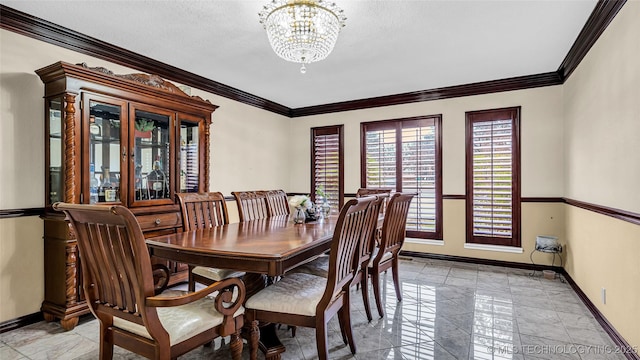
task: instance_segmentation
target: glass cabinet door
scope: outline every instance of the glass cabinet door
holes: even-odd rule
[[[179,192],[199,192],[201,187],[200,174],[200,160],[201,155],[200,142],[201,129],[199,125],[203,123],[202,119],[193,118],[183,115],[178,115],[180,120],[178,145],[179,147],[178,166],[179,178]],[[206,191],[204,188],[202,191]]]
[[[138,106],[131,109],[131,116],[133,120],[130,124],[130,137],[133,141],[131,160],[133,191],[133,204],[140,205],[146,205],[150,201],[155,204],[160,203],[173,203],[172,192],[172,159],[173,152],[170,148],[173,126],[173,113],[149,107]]]
[[[46,109],[47,113],[47,121],[46,125],[48,138],[46,151],[48,155],[46,159],[49,178],[47,192],[47,206],[59,201],[64,201],[64,179],[63,160],[62,143],[63,139],[62,122],[62,98],[47,99]]]
[[[88,121],[83,122],[85,127],[84,133],[89,150],[85,152],[88,158],[83,165],[89,168],[82,173],[88,174],[88,178],[84,183],[88,188],[89,204],[106,203],[124,203],[126,198],[126,143],[123,145],[123,125],[127,124],[122,121],[123,111],[126,105],[115,100],[111,101],[97,97],[87,99],[88,105],[84,108],[88,110]],[[87,201],[86,191],[84,192],[85,204]]]

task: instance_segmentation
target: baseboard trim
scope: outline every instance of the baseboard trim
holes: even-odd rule
[[[536,265],[532,264],[486,259],[437,254],[408,251],[401,251],[399,255],[405,256],[462,262],[513,268],[518,268],[538,271],[547,269],[556,271],[563,275],[566,280],[603,329],[620,349],[625,349],[630,350],[632,347],[620,334],[591,301],[566,271],[564,268],[558,266]],[[624,353],[625,357],[629,360],[640,360],[640,354],[629,351]]]
[[[0,323],[0,334],[6,332],[20,328],[24,326],[30,325],[44,320],[43,315],[41,312],[31,314],[27,315]]]
[[[566,271],[565,269],[561,269],[561,273],[569,284],[605,331],[619,348],[620,349],[625,349],[630,350],[631,346],[617,331],[609,321],[604,316]],[[626,352],[624,354],[627,359],[632,360],[640,360],[640,353]]]
[[[537,264],[523,263],[504,261],[487,259],[467,257],[448,255],[430,253],[426,253],[410,251],[403,251],[399,252],[401,256],[408,256],[420,258],[425,258],[441,260],[462,262],[467,263],[471,263],[483,265],[498,266],[511,268],[515,268],[539,271],[546,270],[553,270],[557,272],[562,272],[564,269],[558,266],[553,266]]]

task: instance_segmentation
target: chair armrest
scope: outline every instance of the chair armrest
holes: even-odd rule
[[[229,278],[224,280],[216,282],[205,288],[195,292],[175,297],[163,297],[155,296],[146,298],[146,306],[155,307],[169,307],[183,305],[201,299],[214,292],[219,291],[215,298],[215,307],[217,311],[224,315],[233,315],[240,307],[244,302],[246,290],[243,282],[238,278]],[[238,294],[234,302],[233,295],[234,288],[237,288]]]

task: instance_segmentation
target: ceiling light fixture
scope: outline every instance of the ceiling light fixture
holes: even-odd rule
[[[325,59],[333,49],[340,31],[345,25],[346,18],[341,10],[335,3],[321,0],[274,0],[265,6],[259,14],[260,22],[266,30],[271,45],[276,54],[285,60],[302,64],[300,72],[305,73],[307,64]]]

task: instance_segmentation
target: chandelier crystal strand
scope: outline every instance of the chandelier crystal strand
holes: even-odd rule
[[[274,0],[265,6],[259,14],[260,22],[266,30],[270,44],[277,55],[288,61],[301,64],[301,72],[305,74],[307,64],[325,59],[333,49],[340,31],[345,25],[346,18],[342,10],[334,3],[322,0]]]

